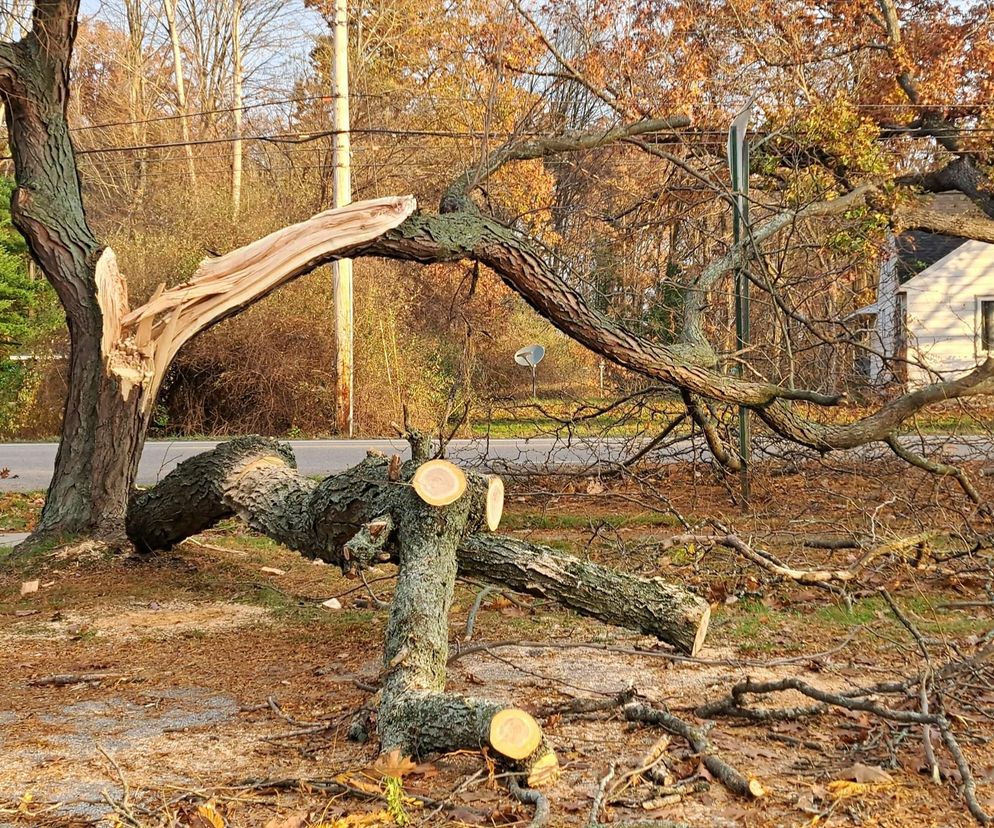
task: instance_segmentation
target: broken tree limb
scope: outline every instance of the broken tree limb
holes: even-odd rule
[[[347,248],[373,240],[402,222],[415,211],[415,198],[408,196],[361,201],[317,214],[306,220],[283,228],[219,257],[204,259],[191,279],[170,289],[159,288],[147,303],[129,312],[126,287],[111,249],[105,248],[96,268],[97,297],[105,318],[101,350],[109,370],[120,377],[125,398],[135,386],[143,388],[143,407],[151,408],[166,370],[182,345],[203,330],[236,313],[290,281],[311,271],[316,263]]]
[[[850,567],[837,569],[800,569],[789,566],[769,551],[751,546],[736,534],[684,534],[670,537],[661,545],[664,549],[691,544],[702,546],[711,545],[720,545],[732,550],[761,568],[779,577],[810,586],[833,589],[835,585],[855,582],[871,562],[887,554],[900,554],[911,548],[928,543],[934,533],[924,532],[913,536],[881,544],[868,551]]]
[[[553,599],[576,612],[612,624],[648,633],[677,647],[681,652],[693,655],[700,651],[707,634],[710,618],[710,607],[707,602],[683,588],[656,578],[649,579],[639,578],[568,555],[549,547],[499,535],[475,534],[465,539],[460,549],[460,571],[463,575],[504,585],[516,591]]]
[[[231,441],[181,463],[155,487],[135,495],[128,510],[127,533],[139,551],[147,553],[167,548],[216,524],[222,518],[238,514],[250,527],[303,554],[348,568],[342,551],[366,526],[395,511],[398,497],[414,494],[409,481],[415,470],[413,463],[402,464],[397,482],[390,481],[390,461],[384,457],[368,457],[359,465],[317,483],[297,473],[289,447],[274,440],[248,437]],[[456,552],[459,573],[526,594],[551,599],[580,614],[659,638],[683,653],[696,655],[706,638],[710,616],[709,603],[683,588],[657,578],[647,579],[606,568],[547,547],[482,531],[487,517],[489,479],[469,473],[469,531],[460,538]],[[382,551],[396,561],[400,559],[395,530],[383,530]]]

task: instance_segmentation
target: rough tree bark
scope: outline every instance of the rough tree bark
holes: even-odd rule
[[[102,248],[86,223],[79,181],[66,120],[71,47],[76,31],[77,2],[36,2],[31,32],[17,44],[3,44],[0,50],[0,90],[3,94],[17,182],[11,205],[13,221],[25,237],[33,255],[56,291],[66,314],[70,338],[68,390],[55,474],[41,519],[39,530],[58,527],[62,530],[119,533],[147,422],[136,402],[123,402],[114,383],[107,382],[99,357],[103,328],[94,276]]]
[[[449,618],[457,570],[456,551],[463,538],[482,527],[482,511],[472,490],[450,505],[436,508],[421,501],[409,486],[393,486],[394,509],[389,513],[396,537],[398,578],[387,626],[383,663],[384,671],[377,722],[382,750],[400,749],[402,753],[415,756],[486,746],[506,765],[525,773],[530,788],[553,781],[558,769],[558,761],[536,722],[527,713],[503,704],[444,692],[449,632]],[[518,725],[505,732],[500,723],[509,718]]]
[[[252,528],[311,558],[318,558],[350,570],[378,557],[400,562],[402,552],[395,535],[396,517],[412,488],[407,484],[421,457],[402,465],[397,479],[391,479],[389,459],[372,455],[353,468],[319,482],[298,475],[289,446],[262,437],[239,438],[181,463],[157,485],[136,495],[128,511],[127,534],[138,549],[146,553],[167,548],[235,513]],[[456,555],[460,573],[533,595],[550,598],[583,615],[657,637],[685,653],[696,654],[706,635],[711,611],[706,601],[680,587],[657,579],[646,579],[602,567],[541,545],[476,530],[459,536]],[[367,527],[385,527],[376,544],[356,543],[357,533]],[[469,521],[473,527],[480,525],[479,505]]]

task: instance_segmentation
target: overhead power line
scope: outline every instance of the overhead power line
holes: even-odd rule
[[[177,120],[265,108],[317,101],[333,102],[332,95],[323,94],[283,98],[234,106],[199,110],[186,113],[177,113],[140,119],[119,120],[71,127],[70,132],[79,132],[123,126],[131,126],[166,122]],[[897,103],[891,104],[857,103],[852,106],[857,109],[886,109],[927,111],[944,108],[974,109],[978,108],[983,109],[994,108],[994,102],[958,102],[936,102],[925,104]],[[428,93],[425,98],[434,101],[440,100],[461,103],[476,102],[478,98],[467,96],[441,96]],[[395,93],[369,93],[350,91],[350,98],[369,99],[379,99],[390,97]],[[413,91],[408,94],[413,98],[418,94]]]

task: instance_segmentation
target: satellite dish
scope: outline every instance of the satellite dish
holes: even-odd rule
[[[545,348],[537,344],[532,344],[519,349],[514,355],[515,362],[524,367],[529,367],[533,368],[539,364],[545,355]]]
[[[532,396],[536,397],[536,367],[541,361],[545,354],[545,348],[538,344],[532,344],[519,349],[514,356],[516,363],[521,366],[530,368],[532,375]]]

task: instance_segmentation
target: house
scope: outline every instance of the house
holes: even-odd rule
[[[919,231],[908,231],[891,240],[891,255],[882,263],[876,303],[850,316],[875,318],[865,342],[869,350],[862,362],[863,371],[875,385],[896,381],[913,386],[921,386],[940,379],[954,378],[970,370],[994,353],[994,244]]]

